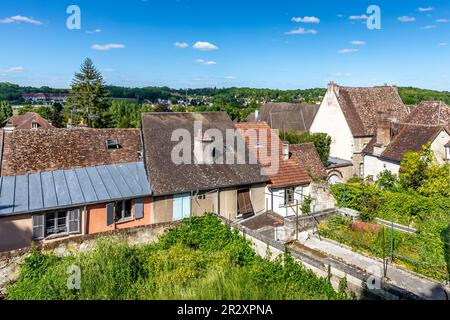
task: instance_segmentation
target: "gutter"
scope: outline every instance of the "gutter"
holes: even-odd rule
[[[5,130],[6,129],[2,128],[2,139],[1,143],[0,158],[0,178],[2,175],[2,171],[3,155],[4,150],[5,134]]]

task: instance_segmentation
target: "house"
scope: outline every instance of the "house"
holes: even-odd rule
[[[262,108],[249,115],[247,119],[248,122],[266,122],[272,129],[276,129],[282,131],[288,131],[309,132],[312,123],[319,109],[319,105],[315,104],[277,103],[268,103],[260,107]]]
[[[272,130],[266,122],[250,122],[248,123],[239,123],[235,125],[239,130],[244,138],[249,149],[255,156],[257,160],[264,169],[266,162],[264,158],[274,156],[278,158],[278,168],[269,174],[270,181],[265,188],[265,192],[266,210],[274,212],[282,216],[286,216],[295,215],[301,213],[299,207],[307,194],[305,190],[311,182],[311,178],[308,175],[305,167],[300,163],[299,159],[291,156],[289,148],[289,144],[281,142],[277,135]],[[271,147],[276,144],[274,148]]]
[[[384,170],[388,170],[394,173],[398,173],[400,168],[400,163],[403,157],[406,152],[420,152],[423,146],[429,144],[434,154],[434,161],[439,164],[446,163],[450,158],[450,151],[448,147],[448,143],[450,139],[450,108],[445,103],[437,101],[429,101],[420,103],[408,116],[404,122],[397,122],[395,117],[390,113],[380,113],[377,125],[377,134],[369,143],[363,151],[364,155],[364,176],[376,179],[377,175]]]
[[[85,235],[150,224],[151,220],[151,187],[146,175],[142,154],[140,131],[136,129],[60,129],[56,130],[16,130],[2,133],[0,192],[0,252],[30,246],[32,241],[49,242],[74,236]]]
[[[144,147],[144,157],[148,178],[151,182],[153,195],[151,223],[169,222],[191,216],[198,216],[208,212],[219,214],[229,219],[238,219],[261,212],[265,211],[264,190],[268,178],[262,174],[261,169],[256,162],[242,161],[240,152],[248,154],[247,148],[235,129],[232,121],[226,113],[222,112],[190,113],[154,113],[142,113],[142,135]],[[239,151],[238,145],[245,146]],[[224,138],[231,135],[231,139]]]
[[[326,133],[333,139],[330,148],[330,157],[338,162],[346,163],[351,162],[353,165],[352,176],[361,176],[363,173],[363,150],[376,134],[376,129],[378,113],[390,111],[397,121],[403,121],[408,115],[409,109],[403,103],[397,91],[397,87],[384,85],[379,87],[343,87],[339,86],[333,82],[329,82],[327,91],[311,126],[311,132],[316,133],[321,132]],[[346,174],[347,171],[340,173],[344,181],[351,177]]]
[[[328,174],[317,151],[317,150],[313,143],[304,143],[298,144],[290,145],[290,150],[292,157],[297,158],[300,164],[305,167],[310,177],[315,180],[325,179],[328,175]]]
[[[13,116],[6,120],[4,124],[5,126],[5,130],[24,129],[45,129],[52,128],[51,122],[43,118],[39,114],[32,112],[27,112],[26,114]]]
[[[65,101],[69,95],[68,93],[25,93],[23,94],[22,95],[22,99],[26,101],[34,103],[45,102],[60,102],[60,103]]]

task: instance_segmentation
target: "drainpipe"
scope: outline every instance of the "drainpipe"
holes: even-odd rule
[[[87,227],[87,206],[85,205],[83,209],[83,214],[84,212],[83,218],[84,222],[83,227],[83,235],[86,235]]]

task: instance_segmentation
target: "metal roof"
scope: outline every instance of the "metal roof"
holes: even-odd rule
[[[21,175],[0,177],[0,216],[30,212],[50,210],[128,198],[147,196],[152,194],[152,189],[148,181],[143,161],[130,163],[107,165],[43,172]]]

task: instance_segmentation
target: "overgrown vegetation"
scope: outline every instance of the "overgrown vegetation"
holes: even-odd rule
[[[348,299],[347,294],[343,291],[335,292],[327,279],[318,277],[295,262],[289,253],[273,261],[257,256],[247,241],[236,232],[223,225],[214,215],[187,219],[178,226],[166,232],[157,243],[140,246],[130,246],[124,243],[105,239],[99,242],[93,251],[65,257],[57,257],[34,250],[21,267],[19,280],[7,290],[7,299],[220,299]],[[81,267],[81,285],[79,290],[72,290],[67,287],[67,270],[72,264]]]
[[[402,263],[413,269],[422,266],[421,272],[442,280],[448,270],[450,243],[450,177],[448,165],[439,165],[433,162],[433,155],[428,145],[424,147],[421,153],[412,152],[405,154],[401,167],[399,176],[386,171],[379,174],[376,184],[367,184],[360,182],[332,185],[332,192],[337,201],[339,206],[351,208],[360,211],[360,220],[367,222],[373,221],[376,217],[415,228],[418,232],[416,236],[407,235],[396,233],[396,250],[401,250],[400,255],[406,257]],[[343,229],[333,225],[336,229],[343,233],[343,239],[357,239],[356,231],[351,231],[348,224],[343,223]],[[379,239],[375,236],[363,233],[362,237],[369,237],[362,242],[367,246],[380,246]]]
[[[291,131],[280,131],[279,136],[282,141],[286,141],[290,143],[290,144],[313,143],[323,163],[326,164],[329,158],[331,141],[331,137],[324,133],[314,133]]]

